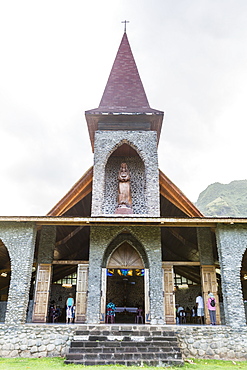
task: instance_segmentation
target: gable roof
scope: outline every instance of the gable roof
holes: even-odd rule
[[[79,202],[85,198],[88,194],[92,192],[93,170],[92,166],[78,181],[69,191],[52,209],[47,215],[50,216],[62,216],[71,209]],[[188,217],[203,217],[202,213],[195,206],[181,191],[161,170],[159,173],[160,195],[167,199],[171,203],[181,211]]]

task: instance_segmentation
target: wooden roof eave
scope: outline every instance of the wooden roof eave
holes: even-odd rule
[[[47,216],[60,216],[64,214],[70,209],[77,203],[89,194],[92,190],[93,168],[94,167],[90,167],[90,168],[77,182],[61,200],[48,212]]]
[[[159,171],[159,172],[160,194],[170,201],[173,204],[187,215],[187,216],[192,217],[204,217],[203,215],[196,207],[181,191],[160,169]]]

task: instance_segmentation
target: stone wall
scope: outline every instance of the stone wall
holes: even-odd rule
[[[228,327],[222,326],[181,326],[177,326],[176,330],[175,330],[179,340],[180,347],[185,358],[191,357],[196,358],[222,359],[225,360],[247,360],[247,328],[242,328],[238,330],[234,330]]]
[[[12,326],[0,325],[0,357],[47,357],[64,356],[67,354],[71,341],[73,338],[76,330],[105,330],[106,326],[102,324],[98,327],[91,325],[85,325],[29,324],[24,325]],[[247,329],[235,330],[228,327],[220,326],[213,327],[211,326],[184,326],[180,325],[170,326],[162,326],[154,327],[150,325],[142,326],[123,326],[121,330],[128,330],[137,328],[146,332],[150,330],[166,331],[172,329],[174,329],[178,338],[180,347],[184,358],[195,358],[233,360],[247,360]],[[113,327],[117,330],[122,327],[120,325]],[[106,327],[108,331],[111,326]]]
[[[42,324],[25,324],[27,325],[14,326],[0,325],[0,357],[47,357],[64,356],[67,352],[76,329],[79,328],[75,325],[58,325],[48,324],[50,325]]]

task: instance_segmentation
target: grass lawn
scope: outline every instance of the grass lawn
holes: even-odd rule
[[[137,366],[130,367],[122,366],[94,366],[72,365],[65,365],[62,358],[44,358],[38,359],[16,358],[7,359],[5,358],[0,358],[0,370],[10,370],[15,369],[21,370],[25,369],[46,370],[76,370],[84,369],[89,370],[130,370],[141,369]],[[173,367],[169,367],[169,369],[178,369],[211,370],[228,370],[247,369],[247,361],[243,362],[226,361],[210,360],[197,360],[193,359],[186,362],[183,368]],[[145,367],[149,370],[156,370],[162,368],[152,367]]]

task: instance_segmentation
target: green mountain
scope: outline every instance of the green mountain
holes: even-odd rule
[[[235,180],[228,184],[215,183],[210,185],[200,194],[196,203],[195,204],[200,211],[206,216],[211,217],[247,217],[247,180]]]

